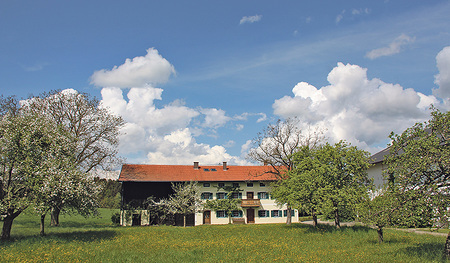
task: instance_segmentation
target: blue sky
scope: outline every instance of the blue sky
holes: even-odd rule
[[[450,109],[450,1],[210,1],[35,1],[5,0],[0,3],[0,94],[25,97],[56,89],[73,89],[95,95],[114,112],[123,116],[128,123],[122,133],[120,150],[130,163],[190,164],[194,161],[212,165],[226,160],[233,164],[246,164],[245,155],[250,142],[264,127],[280,118],[299,117],[302,128],[312,127],[324,130],[331,143],[343,139],[373,153],[385,146],[390,131],[398,132],[428,117],[428,105],[432,103],[443,110]]]

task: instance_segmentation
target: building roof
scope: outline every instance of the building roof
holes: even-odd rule
[[[385,156],[389,155],[390,151],[390,147],[388,147],[375,154],[370,157],[370,159],[369,163],[374,164],[376,164],[384,161],[385,157]]]
[[[193,165],[147,165],[123,164],[121,172],[118,181],[125,182],[171,182],[194,181],[203,182],[226,181],[272,181],[276,180],[275,174],[268,172],[274,170],[269,166],[226,166],[226,164],[218,166],[200,166],[196,169]]]

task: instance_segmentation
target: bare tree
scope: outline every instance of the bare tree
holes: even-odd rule
[[[299,126],[299,121],[295,118],[289,118],[283,121],[279,120],[274,124],[270,124],[261,132],[258,135],[253,141],[253,147],[250,151],[247,156],[249,160],[261,163],[268,166],[266,173],[274,174],[278,180],[284,180],[288,178],[289,174],[288,172],[294,168],[294,161],[293,156],[298,151],[301,146],[308,146],[313,149],[317,147],[325,138],[322,130],[309,128],[306,130],[302,130]],[[286,224],[291,224],[291,204],[287,204],[288,211]]]

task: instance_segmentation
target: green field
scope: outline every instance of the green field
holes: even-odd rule
[[[385,243],[381,244],[377,243],[377,234],[375,230],[360,226],[348,227],[337,230],[330,226],[321,226],[317,229],[307,225],[295,224],[288,226],[282,224],[260,225],[232,225],[187,227],[187,228],[167,226],[133,227],[122,227],[112,226],[110,219],[113,210],[102,209],[100,218],[85,219],[79,216],[62,216],[60,227],[46,227],[47,236],[39,237],[39,217],[22,214],[15,220],[12,231],[13,241],[0,243],[0,262],[202,262],[270,262],[274,261],[283,262],[443,262],[442,254],[446,236],[421,235],[392,230],[385,231]]]

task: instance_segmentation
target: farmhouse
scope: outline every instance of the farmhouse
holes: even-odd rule
[[[194,181],[198,182],[202,200],[227,198],[223,187],[230,186],[239,187],[242,191],[236,192],[234,197],[242,199],[241,210],[233,211],[232,216],[233,222],[250,224],[269,223],[281,223],[286,222],[287,208],[284,204],[281,208],[270,195],[270,183],[276,180],[275,174],[267,172],[273,169],[269,166],[229,166],[224,161],[222,165],[210,166],[200,166],[197,161],[192,165],[140,165],[124,164],[118,180],[122,183],[122,202],[126,208],[128,204],[141,204],[150,196],[156,199],[167,198],[172,192],[171,183]],[[191,215],[187,219],[187,225],[218,224],[228,224],[228,217],[225,211],[218,211],[204,210]],[[142,209],[123,209],[121,213],[121,225],[146,225],[151,224],[151,218],[147,211]],[[298,222],[298,213],[295,209],[291,214],[293,222]],[[179,224],[177,219],[174,224]]]

